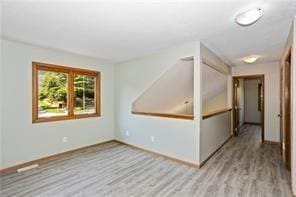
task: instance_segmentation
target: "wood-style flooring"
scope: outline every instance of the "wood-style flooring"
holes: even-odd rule
[[[265,144],[261,144],[260,139],[260,127],[252,125],[244,125],[238,137],[233,138],[219,151],[200,169],[193,168],[185,165],[132,148],[128,146],[113,142],[89,150],[89,151],[77,154],[64,158],[52,161],[42,165],[35,169],[19,173],[4,175],[0,177],[1,184],[0,193],[0,197],[15,196],[46,196],[50,197],[83,196],[89,197],[94,196],[184,196],[201,196],[230,197],[243,196],[250,197],[254,196],[291,197],[292,195],[290,185],[290,173],[285,169],[281,159],[279,145]]]

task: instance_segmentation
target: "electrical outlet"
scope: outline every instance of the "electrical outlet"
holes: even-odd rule
[[[151,136],[151,142],[154,142],[155,138],[154,140],[154,136]]]
[[[130,134],[128,130],[126,130],[126,136],[130,136]]]
[[[67,137],[63,137],[62,140],[63,143],[67,143],[68,139]]]

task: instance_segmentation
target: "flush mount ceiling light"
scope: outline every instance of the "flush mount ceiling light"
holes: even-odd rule
[[[250,56],[243,57],[242,60],[246,63],[250,64],[255,62],[259,57],[258,55],[248,55]]]
[[[255,8],[241,13],[236,16],[235,21],[238,24],[242,26],[248,26],[255,23],[257,21],[263,16],[263,12],[261,8]]]

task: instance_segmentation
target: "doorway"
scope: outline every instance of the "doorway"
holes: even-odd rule
[[[285,61],[281,64],[280,73],[280,112],[279,116],[280,120],[280,134],[281,152],[284,164],[289,171],[291,168],[291,51],[290,49],[288,53],[286,56]]]
[[[245,124],[255,124],[261,126],[261,141],[264,142],[264,103],[265,99],[264,92],[264,75],[248,75],[246,76],[234,76],[233,79],[233,135],[235,136],[239,135],[240,131],[240,127]]]

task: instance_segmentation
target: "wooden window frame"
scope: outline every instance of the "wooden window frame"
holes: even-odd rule
[[[32,123],[48,122],[75,119],[95,117],[101,116],[101,108],[100,104],[101,100],[101,90],[100,86],[101,82],[101,75],[99,71],[95,71],[91,70],[76,68],[65,66],[51,64],[36,62],[32,62]],[[42,118],[38,117],[38,70],[57,72],[67,73],[68,75],[67,83],[68,87],[67,101],[68,109],[68,115],[62,116],[50,117]],[[73,79],[75,74],[91,76],[95,77],[96,81],[95,86],[95,113],[89,114],[74,114],[74,83]]]

